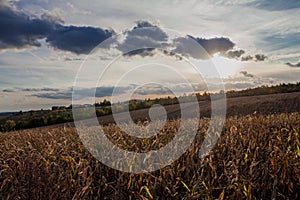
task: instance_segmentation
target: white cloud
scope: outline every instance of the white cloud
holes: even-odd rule
[[[78,9],[75,5],[70,2],[67,3],[67,4],[70,9],[71,10],[73,14],[77,14],[90,15],[92,14],[91,11]]]

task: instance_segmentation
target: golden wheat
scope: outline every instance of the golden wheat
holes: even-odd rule
[[[0,134],[0,193],[1,199],[272,199],[298,199],[300,194],[300,115],[296,113],[263,116],[259,115],[250,115],[242,117],[231,117],[227,119],[226,124],[219,140],[212,152],[201,159],[197,155],[209,123],[209,119],[202,119],[199,124],[199,129],[193,145],[188,150],[179,160],[164,168],[154,172],[135,175],[114,170],[100,163],[85,149],[73,127],[53,128],[45,128]],[[128,150],[141,152],[160,148],[169,142],[177,131],[180,120],[168,122],[161,132],[149,139],[137,139],[125,134],[115,125],[104,126],[105,133],[110,140],[120,147]]]

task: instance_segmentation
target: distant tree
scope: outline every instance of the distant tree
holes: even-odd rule
[[[0,133],[3,132],[5,132],[6,131],[3,125],[1,123],[0,126]]]
[[[103,109],[97,109],[96,112],[97,117],[99,117],[105,115],[105,113]]]
[[[10,131],[15,129],[16,125],[15,121],[13,120],[7,120],[4,125],[7,131]]]

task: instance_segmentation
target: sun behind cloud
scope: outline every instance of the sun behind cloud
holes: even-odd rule
[[[241,69],[241,65],[242,65],[241,61],[235,60],[237,59],[232,59],[220,56],[219,54],[214,54],[211,60],[219,72],[222,78],[226,78],[235,74]]]

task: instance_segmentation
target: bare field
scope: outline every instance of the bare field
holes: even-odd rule
[[[271,114],[278,113],[300,112],[300,91],[295,93],[274,94],[268,95],[264,95],[243,97],[227,98],[227,109],[226,116],[242,116],[255,113],[265,115]],[[169,105],[165,106],[169,119],[176,119],[180,117],[181,110],[179,105]],[[131,111],[131,116],[134,121],[144,120],[149,118],[148,109],[143,109],[141,110]],[[210,117],[210,101],[199,101],[200,113],[200,117]],[[113,117],[110,115],[107,116],[99,117],[100,124],[107,124],[114,123]],[[194,107],[187,107],[192,113]]]

